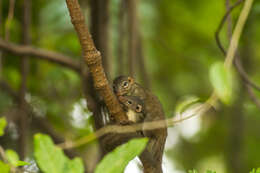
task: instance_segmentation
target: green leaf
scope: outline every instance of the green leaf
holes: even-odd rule
[[[62,173],[60,172],[67,173],[83,173],[84,171],[82,160],[78,158],[76,158],[73,160],[71,160],[66,157],[61,149],[55,146],[51,139],[48,135],[40,134],[36,134],[34,137],[34,148],[35,152],[34,155],[36,159],[36,161],[42,171],[46,173]]]
[[[210,69],[210,80],[215,90],[217,95],[222,102],[226,104],[230,104],[231,102],[232,96],[233,80],[232,71],[229,69],[225,68],[223,63],[221,62],[217,62],[213,64]]]
[[[30,165],[30,163],[23,161],[21,161],[19,160],[16,165],[17,166],[21,166]]]
[[[7,159],[10,164],[16,167],[21,166],[27,165],[31,164],[23,161],[21,161],[20,162],[19,157],[18,155],[15,151],[8,149],[7,151],[6,149],[6,153],[5,151]]]
[[[80,173],[78,172],[83,173],[84,171],[84,167],[81,159],[80,158],[76,158],[72,160],[67,163],[66,166],[68,166],[66,170],[66,173]]]
[[[0,160],[0,167],[1,173],[9,173],[10,171],[10,166],[7,164],[6,164]]]
[[[191,106],[196,103],[198,103],[200,99],[198,97],[194,96],[190,96],[185,98],[183,100],[177,104],[176,109],[176,114],[180,114],[184,112],[186,110]]]
[[[206,173],[216,173],[216,171],[207,170]]]
[[[188,170],[188,173],[198,173],[198,171],[194,169],[192,170]]]
[[[250,173],[260,173],[260,168],[257,169],[253,168],[251,172],[250,170]]]
[[[106,155],[103,159],[98,165],[95,171],[95,173],[122,173],[126,166],[127,166],[128,162],[132,160],[133,159],[143,151],[148,141],[148,139],[147,138],[144,138],[140,139],[133,139],[126,143],[118,147],[113,151]]]
[[[0,136],[3,136],[4,134],[4,130],[7,124],[5,117],[1,117],[3,118],[0,118]]]
[[[10,164],[14,166],[16,166],[16,165],[19,160],[19,156],[18,155],[15,151],[8,149],[7,151],[6,149],[6,153],[5,151],[7,159]]]

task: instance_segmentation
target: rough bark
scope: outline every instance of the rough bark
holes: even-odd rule
[[[67,5],[70,13],[71,19],[71,21],[78,35],[83,52],[83,56],[86,62],[93,78],[94,84],[95,89],[98,91],[103,98],[108,109],[110,113],[118,123],[123,123],[127,121],[127,118],[123,110],[120,106],[118,101],[113,93],[111,88],[110,87],[103,68],[102,65],[102,60],[101,55],[99,51],[97,51],[87,27],[85,24],[85,20],[77,0],[66,0]]]

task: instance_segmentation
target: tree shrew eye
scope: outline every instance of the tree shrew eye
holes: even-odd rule
[[[128,101],[128,104],[132,104],[132,101]]]
[[[123,84],[123,87],[128,87],[128,82],[126,80]]]
[[[137,107],[136,105],[136,110],[139,112],[141,112],[141,108],[142,109],[140,105],[138,105]]]

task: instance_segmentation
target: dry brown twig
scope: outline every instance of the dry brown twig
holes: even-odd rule
[[[183,121],[191,118],[199,114],[202,114],[206,112],[215,104],[218,99],[214,91],[213,93],[207,101],[203,104],[197,107],[196,108],[190,115],[178,120],[174,120],[174,118],[170,118],[166,120],[162,120],[158,121],[148,122],[140,124],[129,125],[127,126],[111,125],[104,127],[96,131],[96,132],[76,141],[77,142],[67,141],[59,145],[60,147],[65,148],[71,148],[79,146],[91,141],[108,133],[126,133],[138,131],[143,129],[143,125],[145,124],[146,130],[151,130],[159,128],[162,128],[166,126],[172,126]],[[230,43],[227,55],[226,56],[225,63],[224,63],[226,68],[231,68],[231,67],[241,34],[245,23],[251,8],[253,1],[254,0],[246,0],[243,8],[240,14],[238,21],[236,25],[235,30]],[[68,5],[71,9],[74,5],[74,10],[80,10],[77,2],[76,0],[67,0]],[[81,37],[80,33],[78,37]],[[77,4],[73,4],[73,2]],[[76,17],[78,16],[74,16],[72,17]],[[80,19],[83,20],[85,19]]]
[[[0,49],[13,54],[17,55],[34,57],[38,58],[52,62],[56,63],[69,68],[78,72],[82,71],[81,70],[81,68],[80,63],[74,60],[70,57],[66,55],[64,55],[60,53],[55,52],[37,48],[27,45],[20,45],[9,42],[2,39],[0,39]]]

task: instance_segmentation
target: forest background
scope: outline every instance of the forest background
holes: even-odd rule
[[[71,22],[67,6],[65,0],[22,0],[0,1],[0,115],[6,117],[7,125],[4,136],[0,137],[0,144],[3,149],[14,149],[19,155],[21,160],[33,163],[33,136],[39,132],[48,134],[56,144],[61,143],[67,139],[74,140],[94,132],[95,121],[93,117],[93,113],[96,107],[96,98],[90,85],[89,75],[83,64],[81,47],[78,38]],[[211,94],[215,86],[210,73],[213,65],[217,62],[224,62],[224,57],[215,39],[215,35],[225,13],[235,1],[213,0],[209,1],[203,0],[190,1],[176,0],[91,0],[87,1],[79,0],[83,12],[97,49],[101,52],[104,68],[110,83],[116,76],[124,74],[133,76],[143,85],[151,90],[161,101],[168,119],[174,117],[184,102],[204,102]],[[259,72],[260,42],[260,1],[255,1],[250,12],[239,43],[238,51],[241,67],[247,78],[241,76],[241,69],[234,68],[234,86],[231,94],[224,95],[224,99],[206,113],[184,121],[168,129],[168,136],[163,164],[165,172],[186,172],[193,169],[203,172],[209,169],[221,173],[243,173],[259,167],[260,143],[260,115],[260,87],[254,85],[260,84]],[[100,158],[98,142],[96,141],[65,151],[68,157],[80,156],[84,163],[86,172],[92,172]],[[219,35],[224,48],[228,48],[230,34],[236,23],[244,3],[235,7]],[[137,163],[132,162],[126,170],[140,169]]]

